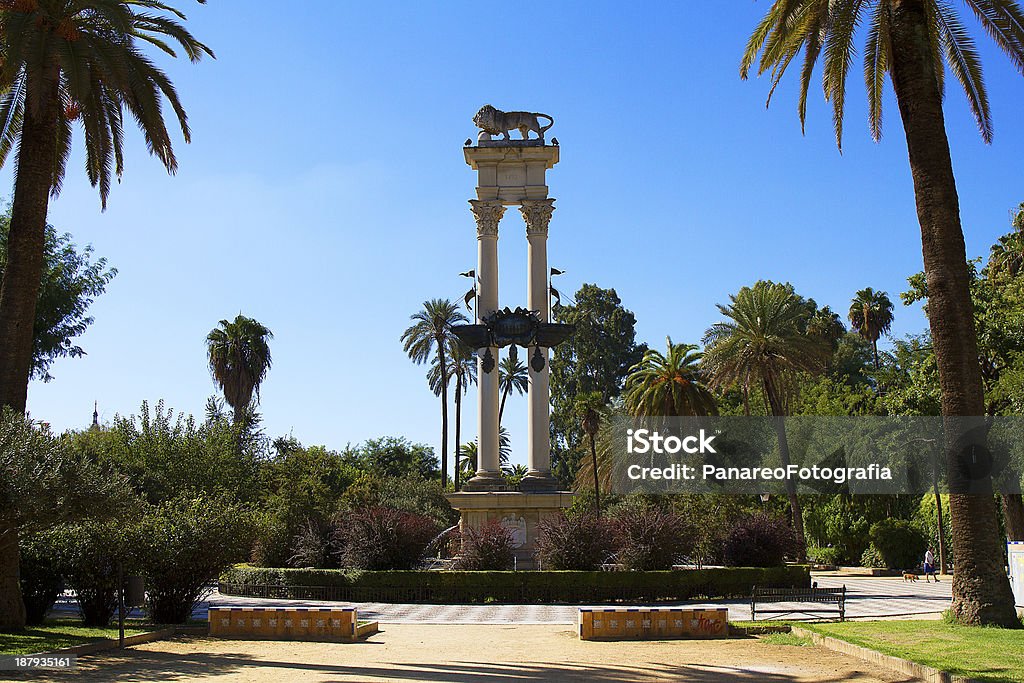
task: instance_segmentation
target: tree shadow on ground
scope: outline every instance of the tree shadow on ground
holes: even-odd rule
[[[335,683],[358,681],[395,681],[411,683],[494,683],[499,680],[526,683],[554,682],[579,683],[644,683],[669,680],[684,683],[722,683],[729,680],[744,683],[788,683],[807,678],[806,670],[801,676],[773,671],[774,666],[767,662],[762,666],[724,666],[643,662],[626,665],[591,664],[576,662],[540,662],[508,663],[477,661],[458,661],[441,664],[409,662],[395,664],[373,663],[367,665],[310,663],[269,660],[242,653],[192,653],[186,654],[130,649],[83,659],[78,670],[14,675],[9,681],[102,681],[106,683],[133,683],[147,681],[190,681],[229,675],[256,675],[261,670],[271,680],[282,681],[315,679]],[[834,683],[878,680],[866,672],[855,671],[847,675],[820,676],[814,679],[820,683]],[[363,642],[352,647],[372,647],[375,643]],[[898,683],[908,683],[916,679],[905,678]]]

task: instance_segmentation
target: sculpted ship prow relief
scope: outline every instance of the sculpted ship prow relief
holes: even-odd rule
[[[499,135],[503,136],[502,142],[530,143],[544,145],[544,133],[553,126],[553,117],[542,113],[518,111],[512,112],[502,112],[488,103],[482,107],[473,118],[473,122],[481,131],[478,136],[478,141],[485,143],[493,140],[492,136]],[[518,129],[522,136],[521,140],[513,141],[508,133]],[[547,124],[542,126],[539,122],[541,118],[549,120]],[[537,138],[532,139],[528,136],[531,131],[537,134]]]

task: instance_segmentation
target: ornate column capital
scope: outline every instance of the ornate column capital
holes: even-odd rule
[[[487,237],[497,237],[499,223],[505,211],[505,208],[500,201],[482,200],[469,200],[476,221],[478,238]]]
[[[521,202],[520,210],[526,223],[528,237],[536,235],[547,236],[549,223],[554,210],[554,199],[544,199],[542,200],[525,200]]]

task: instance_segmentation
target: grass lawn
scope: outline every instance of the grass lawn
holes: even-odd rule
[[[1014,630],[960,626],[942,621],[875,621],[865,622],[798,624],[804,628],[884,653],[934,667],[958,675],[984,681],[1008,681],[1024,683],[1024,629]]]
[[[77,621],[65,620],[50,621],[46,625],[28,627],[25,631],[14,633],[0,632],[0,654],[30,654],[58,649],[108,639],[118,639],[118,627],[102,628],[83,627]],[[143,627],[137,622],[126,623],[125,633],[126,637],[152,630],[157,627]]]

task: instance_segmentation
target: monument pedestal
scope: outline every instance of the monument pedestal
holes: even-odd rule
[[[573,493],[564,491],[529,492],[490,491],[486,492],[465,492],[451,493],[445,495],[452,507],[460,512],[460,531],[470,528],[476,529],[491,521],[498,521],[511,530],[516,548],[516,569],[521,570],[536,569],[535,555],[539,523],[545,519],[556,517],[572,504]]]

